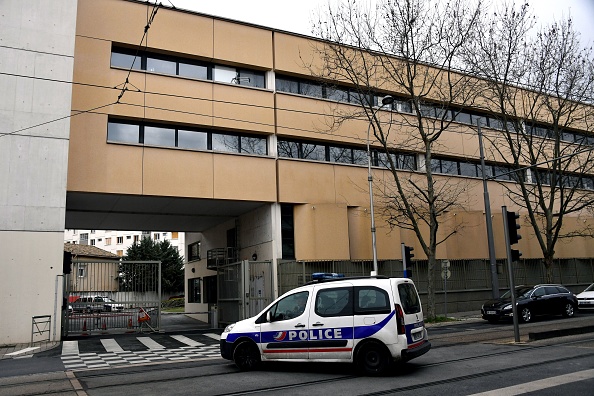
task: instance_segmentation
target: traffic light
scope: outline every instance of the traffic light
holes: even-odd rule
[[[406,266],[408,266],[412,264],[412,257],[414,257],[414,254],[410,253],[415,249],[409,246],[404,246],[405,252],[405,260]]]
[[[518,213],[506,211],[507,223],[507,229],[509,240],[510,245],[517,244],[521,237],[518,231],[521,227],[518,221],[520,217]],[[514,262],[518,261],[522,255],[520,251],[516,249],[511,249],[511,261]]]
[[[404,258],[403,256],[404,268],[404,272],[403,276],[406,278],[412,278],[412,257],[414,257],[414,254],[410,253],[415,249],[411,247],[403,244],[403,250]]]
[[[520,217],[518,213],[507,211],[506,212],[508,228],[509,241],[510,245],[516,244],[521,239],[521,235],[517,233],[520,228],[520,224],[517,221]]]
[[[511,249],[511,256],[512,262],[516,262],[519,261],[519,260],[522,255],[522,254],[519,250],[515,249]]]

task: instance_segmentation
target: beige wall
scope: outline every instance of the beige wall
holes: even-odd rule
[[[132,46],[138,45],[146,20],[146,4],[121,0],[104,0],[100,2],[83,1],[79,3],[74,75],[77,82],[94,85],[73,85],[73,111],[106,106],[93,113],[72,117],[68,182],[68,191],[96,192],[234,200],[249,200],[295,204],[295,239],[297,259],[371,259],[371,247],[367,167],[275,158],[106,143],[106,128],[108,116],[271,136],[351,144],[365,149],[368,125],[367,121],[351,121],[339,126],[332,125],[331,113],[352,110],[353,106],[262,89],[142,72],[130,72],[129,82],[146,93],[127,91],[117,105],[118,88],[127,77],[128,71],[110,68],[111,42]],[[314,46],[320,44],[308,38],[190,13],[160,9],[150,28],[146,45],[152,51],[227,65],[299,76],[309,76],[308,67],[319,68]],[[479,179],[436,176],[446,183],[464,183],[466,188],[459,198],[465,206],[448,214],[439,233],[443,238],[454,225],[464,227],[438,249],[441,258],[487,258],[482,185]],[[400,242],[415,246],[415,258],[424,257],[413,233],[402,229],[390,230],[376,208],[378,258],[383,259],[400,258]],[[464,125],[457,125],[445,133],[438,153],[477,160],[479,155],[476,131]],[[497,256],[504,257],[500,207],[506,205],[515,210],[501,184],[489,182]],[[415,152],[414,143],[407,140],[411,132],[403,125],[407,115],[394,114],[393,144]],[[572,247],[559,246],[558,255],[594,255],[588,241],[579,241]],[[525,258],[541,256],[533,238],[527,236],[519,243]],[[272,241],[264,244],[252,238],[249,242],[260,246],[264,255],[273,254]],[[374,168],[374,180],[390,182],[391,174]],[[243,224],[248,230],[252,221],[260,224],[255,211]],[[492,155],[495,147],[485,138],[485,151]],[[498,132],[484,128],[486,137],[496,137]],[[263,223],[279,221],[272,216]],[[403,173],[404,178],[421,176]]]

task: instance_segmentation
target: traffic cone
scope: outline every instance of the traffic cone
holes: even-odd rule
[[[133,327],[133,325],[132,318],[129,318],[128,323],[128,331],[127,329],[126,333],[132,333],[134,332]]]

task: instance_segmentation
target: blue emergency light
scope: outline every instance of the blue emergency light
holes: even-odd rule
[[[312,280],[331,279],[339,278],[343,278],[345,274],[331,273],[325,273],[321,272],[319,273],[312,273]]]

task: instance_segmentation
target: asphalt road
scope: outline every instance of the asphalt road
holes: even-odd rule
[[[247,373],[239,371],[232,363],[217,356],[192,359],[182,362],[154,363],[69,371],[59,368],[60,354],[53,350],[28,359],[0,361],[0,395],[44,394],[117,395],[141,394],[146,395],[229,395],[254,394],[313,395],[317,394],[370,395],[476,395],[529,394],[542,396],[565,394],[591,395],[594,388],[594,333],[552,338],[536,341],[528,341],[528,334],[532,332],[586,327],[594,324],[594,313],[584,314],[580,313],[574,319],[548,318],[520,326],[522,342],[513,343],[513,326],[509,323],[493,325],[481,320],[476,320],[431,326],[429,332],[433,347],[429,353],[404,365],[396,366],[387,376],[376,378],[360,376],[351,365],[341,364],[283,363],[266,364],[259,370]],[[92,350],[96,341],[89,338],[81,344],[80,350]],[[204,340],[197,335],[185,334],[189,339]],[[33,372],[37,368],[37,374],[21,376],[15,375]]]

